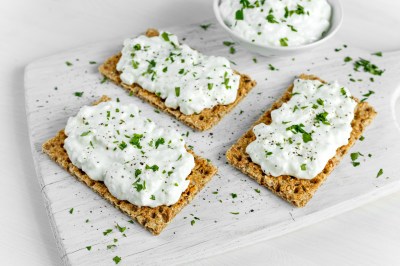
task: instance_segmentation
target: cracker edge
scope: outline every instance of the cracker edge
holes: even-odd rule
[[[186,190],[182,194],[178,202],[170,206],[163,205],[155,208],[147,207],[139,207],[126,201],[119,200],[110,193],[103,182],[93,180],[81,170],[72,164],[63,146],[66,136],[63,129],[56,134],[56,136],[46,141],[42,146],[42,151],[48,155],[49,157],[74,176],[81,182],[85,184],[102,197],[148,230],[154,235],[158,235],[186,205],[190,203],[197,193],[201,191],[217,172],[217,168],[210,163],[205,159],[197,155],[193,151],[186,149],[194,156],[195,162],[195,166],[188,177],[191,182]],[[95,105],[112,99],[106,96],[102,96],[99,100],[93,103]]]
[[[260,166],[252,162],[250,158],[245,151],[248,144],[255,139],[253,131],[254,126],[267,122],[268,125],[271,120],[270,115],[273,110],[277,109],[284,103],[290,100],[292,90],[294,86],[293,82],[284,93],[280,99],[274,102],[272,106],[257,120],[245,134],[240,137],[234,145],[227,151],[226,156],[228,163],[238,169],[245,174],[249,176],[261,185],[267,188],[280,197],[297,207],[304,207],[314,195],[316,191],[334,169],[340,162],[343,157],[362,134],[365,129],[372,121],[377,114],[373,107],[366,102],[359,102],[359,100],[353,97],[358,102],[355,110],[355,117],[352,121],[352,130],[348,144],[340,147],[336,150],[336,155],[329,160],[322,172],[312,179],[302,179],[286,175],[275,177],[264,174]],[[324,83],[327,83],[321,79],[312,75],[301,74],[298,78],[306,80],[318,80]],[[252,141],[245,141],[250,138]]]
[[[159,96],[144,89],[137,84],[127,85],[121,82],[118,71],[115,69],[121,55],[120,53],[110,57],[98,68],[99,72],[117,85],[131,92],[136,96],[142,99],[166,113],[176,118],[188,126],[199,131],[204,131],[214,126],[240,102],[250,91],[256,85],[256,81],[251,79],[248,75],[242,74],[235,71],[236,74],[240,75],[240,82],[239,87],[235,101],[228,105],[219,105],[204,110],[198,114],[186,115],[182,113],[179,109],[173,109],[166,106],[164,101]],[[158,36],[159,32],[155,29],[148,29],[146,33],[148,37]]]

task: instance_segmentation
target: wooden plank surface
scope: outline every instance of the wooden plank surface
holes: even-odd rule
[[[385,54],[382,58],[372,56],[362,50],[352,47],[344,48],[342,42],[337,41],[316,49],[313,53],[292,58],[264,58],[249,53],[237,46],[237,52],[231,56],[228,48],[222,45],[222,41],[230,39],[215,26],[205,32],[196,25],[170,29],[193,47],[208,54],[224,55],[233,61],[239,71],[250,74],[259,84],[237,108],[212,130],[203,133],[195,132],[166,115],[155,113],[153,108],[137,99],[128,96],[125,91],[109,83],[100,83],[102,78],[97,72],[97,65],[90,65],[89,61],[100,62],[120,49],[122,40],[117,40],[89,45],[36,61],[28,66],[25,73],[26,106],[35,164],[57,242],[66,264],[79,265],[90,263],[106,263],[118,254],[126,262],[146,263],[169,262],[185,262],[244,246],[282,234],[327,218],[399,189],[400,177],[395,175],[399,168],[395,162],[400,160],[399,128],[394,121],[394,100],[398,95],[400,67],[400,53]],[[172,124],[182,132],[190,132],[187,142],[201,155],[212,160],[219,168],[219,173],[198,198],[181,212],[160,237],[153,237],[138,226],[127,222],[128,218],[106,203],[48,159],[40,150],[41,143],[64,127],[68,117],[75,114],[82,105],[89,103],[102,94],[119,97],[122,102],[134,102],[143,110],[144,114],[163,125]],[[337,80],[350,88],[353,94],[358,97],[370,89],[377,92],[369,98],[379,113],[376,120],[367,130],[364,141],[357,144],[352,150],[374,156],[362,158],[360,167],[353,167],[348,156],[321,188],[307,207],[302,209],[295,209],[226,164],[224,154],[227,149],[284,90],[299,73],[313,73],[326,80]],[[345,56],[368,58],[386,71],[382,77],[375,77],[375,83],[368,82],[370,75],[353,71],[351,63],[345,64],[343,60]],[[102,232],[117,223],[128,227],[125,237],[115,230],[111,235],[103,236]],[[118,239],[117,248],[108,250],[106,246],[112,243],[114,238]],[[73,97],[74,91],[85,91],[82,98]],[[364,82],[350,82],[348,74]],[[381,167],[385,174],[376,179],[376,174]],[[194,216],[201,218],[193,225],[189,225]],[[275,66],[279,71],[269,71],[268,64]],[[238,198],[232,199],[230,193],[238,193]],[[65,61],[73,62],[73,67],[66,66]],[[261,194],[255,193],[254,188],[260,188]],[[68,213],[71,208],[75,208],[73,214]],[[90,253],[85,246],[92,246]],[[229,212],[240,212],[236,216]],[[334,48],[342,48],[338,53]],[[252,62],[255,56],[258,63]]]

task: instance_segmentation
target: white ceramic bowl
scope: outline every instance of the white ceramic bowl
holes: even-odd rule
[[[308,44],[299,46],[287,47],[282,47],[266,45],[256,44],[249,41],[240,36],[229,28],[222,19],[219,7],[221,0],[214,0],[214,12],[217,19],[222,28],[228,32],[232,39],[238,43],[243,47],[248,50],[265,56],[290,56],[304,52],[308,51],[316,47],[329,40],[338,30],[342,24],[343,16],[342,8],[341,4],[339,0],[326,0],[331,6],[332,10],[331,23],[330,27],[321,39],[315,42]]]

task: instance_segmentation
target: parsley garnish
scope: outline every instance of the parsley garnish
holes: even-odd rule
[[[265,152],[265,156],[267,157],[273,154],[272,152],[266,151]]]
[[[68,66],[72,66],[73,64],[71,62],[67,61],[64,63]]]
[[[74,92],[74,95],[77,97],[83,97],[81,96],[85,93],[83,92]]]
[[[90,129],[89,131],[84,132],[79,136],[86,136],[90,133],[91,133]]]
[[[238,215],[240,213],[238,212],[229,212],[234,215]]]
[[[116,226],[119,231],[119,232],[123,233],[126,229],[126,227],[121,227],[117,222]]]
[[[288,25],[290,24],[286,25],[292,30],[290,31],[297,32],[297,29],[292,25]]]
[[[208,24],[204,24],[200,25],[201,28],[206,31],[212,24],[210,23]]]
[[[295,134],[300,133],[302,133],[302,137],[304,142],[306,143],[312,140],[312,138],[311,133],[306,132],[303,128],[304,126],[303,124],[299,124],[297,125],[293,125],[285,129],[290,131]]]
[[[260,190],[258,189],[254,189],[256,193],[260,193]]]
[[[143,136],[143,134],[137,134],[135,133],[131,138],[129,142],[131,145],[135,146],[139,149],[143,148],[142,147],[140,144],[140,140]]]
[[[144,190],[146,189],[146,181],[143,181],[143,184],[137,183],[140,181],[140,177],[138,180],[133,183],[133,187],[135,188],[137,192],[141,192],[139,191]]]
[[[266,20],[270,23],[274,23],[279,24],[279,22],[277,21],[272,13],[271,13],[267,15]]]
[[[116,263],[114,264],[118,264],[121,260],[121,257],[117,256],[116,255],[113,259],[113,261]]]
[[[154,172],[158,171],[159,169],[158,165],[156,165],[150,166],[146,164],[145,169],[148,170],[152,170]]]
[[[207,86],[208,86],[208,90],[211,90],[212,89],[214,84],[212,83],[208,83]]]
[[[89,61],[89,64],[97,64],[97,62],[95,61]]]
[[[117,146],[122,150],[124,150],[127,146],[127,144],[123,141]]]
[[[175,87],[175,93],[176,97],[179,97],[180,95],[180,87]]]
[[[383,169],[380,169],[377,174],[376,178],[377,178],[383,174]]]
[[[365,94],[361,95],[365,97],[365,98],[362,99],[361,102],[363,102],[367,100],[369,96],[370,96],[375,93],[374,91],[370,90],[369,91],[369,92]]]
[[[228,47],[233,45],[236,43],[228,41],[223,41],[223,45],[228,46]]]
[[[375,52],[377,53],[373,53],[371,54],[379,57],[382,57],[383,55],[383,53],[381,52]]]
[[[163,32],[161,35],[164,40],[168,42],[170,41],[169,36],[167,32]]]
[[[321,122],[326,125],[330,125],[329,120],[328,122],[326,118],[328,114],[325,110],[325,112],[317,114],[315,118],[316,123],[317,122]]]
[[[70,214],[72,214],[74,210],[74,208],[71,208],[69,211]]]
[[[157,146],[164,144],[165,142],[164,138],[160,138],[156,140],[155,145],[156,149],[159,147]]]
[[[90,251],[92,247],[90,246],[86,246],[86,248],[89,252]]]
[[[287,44],[288,40],[288,39],[286,36],[285,38],[281,38],[280,41],[280,45],[284,47],[288,46],[288,42]]]
[[[232,45],[229,50],[230,54],[235,54],[236,51],[234,47]]]
[[[105,236],[112,232],[112,229],[107,229],[107,230],[103,232],[104,237]]]
[[[347,95],[346,91],[343,86],[340,90],[342,95],[344,96],[348,96]]]
[[[141,50],[141,45],[140,44],[136,44],[132,47],[136,50]]]
[[[143,172],[139,169],[136,169],[135,172],[135,177],[137,177]]]
[[[306,164],[301,164],[300,168],[301,168],[302,171],[306,171],[307,169],[307,168]]]
[[[115,248],[117,246],[114,244],[110,244],[112,245],[107,245],[107,249]]]
[[[284,17],[287,18],[293,15],[294,14],[300,15],[305,14],[304,9],[304,7],[298,4],[297,3],[297,8],[294,10],[289,10],[287,6],[285,8],[285,12]]]
[[[231,197],[233,198],[237,198],[237,194],[235,193],[230,193]]]
[[[235,19],[238,20],[242,20],[244,19],[243,10],[244,9],[239,9],[241,10],[237,10],[235,14]]]
[[[352,61],[352,58],[348,56],[344,58],[344,62],[348,62]]]
[[[354,62],[354,69],[355,71],[359,71],[359,68],[361,68],[366,72],[371,73],[369,74],[381,76],[383,74],[384,70],[380,70],[377,66],[373,64],[369,61],[362,58],[360,58],[360,59]]]
[[[102,84],[106,82],[108,79],[108,78],[104,76],[100,83]]]

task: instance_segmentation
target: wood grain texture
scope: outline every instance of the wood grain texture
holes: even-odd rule
[[[122,40],[101,42],[58,54],[32,63],[26,68],[25,79],[26,107],[35,165],[56,239],[63,260],[67,265],[108,264],[116,254],[126,263],[147,264],[183,263],[238,248],[283,234],[314,223],[353,208],[399,189],[398,168],[395,163],[400,159],[399,129],[393,118],[393,102],[398,95],[400,54],[382,58],[372,57],[373,62],[386,71],[382,77],[375,77],[375,83],[368,82],[370,75],[353,71],[352,63],[344,64],[342,59],[346,56],[371,58],[369,53],[350,46],[341,52],[334,52],[335,48],[342,47],[343,42],[334,41],[309,53],[294,58],[265,58],[250,54],[238,46],[234,55],[221,43],[229,38],[215,26],[204,31],[196,25],[167,29],[185,39],[189,45],[205,53],[226,56],[235,63],[238,71],[250,74],[259,83],[237,107],[209,132],[195,132],[165,114],[155,112],[154,108],[134,97],[129,97],[123,90],[111,83],[101,83],[102,78],[97,71],[97,65],[89,65],[89,61],[103,62],[111,54],[117,53],[122,46]],[[74,115],[82,105],[88,104],[102,94],[120,98],[122,103],[133,102],[143,110],[143,114],[162,126],[168,126],[184,132],[188,145],[193,145],[196,153],[211,160],[219,169],[219,173],[189,206],[181,212],[159,237],[151,237],[138,225],[128,223],[125,216],[76,181],[41,153],[41,144],[64,126],[69,116]],[[226,151],[283,92],[297,74],[303,72],[312,73],[326,80],[337,80],[351,89],[352,93],[360,99],[369,89],[377,91],[369,100],[379,114],[365,133],[365,140],[356,144],[351,150],[365,154],[372,153],[372,157],[365,156],[360,159],[361,165],[356,168],[351,165],[349,156],[345,158],[319,190],[306,208],[295,209],[265,189],[255,192],[260,186],[226,164],[224,156]],[[114,227],[117,223],[128,228],[123,237]],[[106,246],[113,242],[113,237],[118,239],[117,248],[108,250]],[[83,97],[78,98],[73,95],[73,91],[84,91]],[[364,82],[349,82],[349,74]],[[102,232],[107,229],[114,229],[110,235],[103,236]],[[376,175],[381,167],[385,173],[377,179]],[[65,65],[67,60],[74,60],[72,68]],[[269,71],[268,64],[275,66],[279,71]],[[92,246],[89,257],[86,246]],[[68,213],[71,208],[75,208],[73,214]],[[257,56],[257,64],[252,61]],[[238,195],[234,199],[232,193]]]

